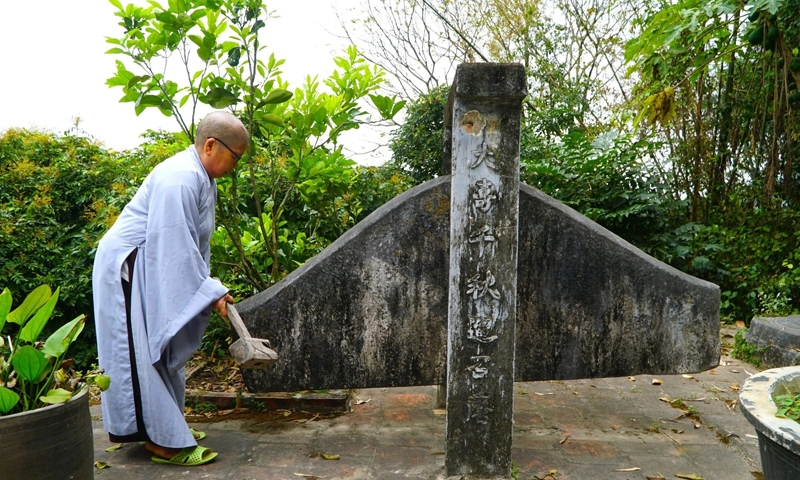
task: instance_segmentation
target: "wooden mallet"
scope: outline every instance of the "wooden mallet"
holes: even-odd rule
[[[245,369],[264,369],[273,363],[278,359],[278,354],[270,348],[270,344],[268,340],[251,337],[244,323],[238,313],[236,309],[232,304],[228,304],[227,307],[228,316],[239,337],[230,347],[230,351],[234,359],[239,367]]]

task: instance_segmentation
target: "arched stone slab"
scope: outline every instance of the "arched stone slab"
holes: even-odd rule
[[[784,317],[757,317],[753,318],[745,335],[745,340],[756,348],[753,355],[760,359],[764,367],[773,368],[800,365],[800,314]]]
[[[448,296],[450,178],[444,176],[408,191],[387,203],[278,284],[236,305],[252,336],[270,339],[281,358],[265,371],[243,371],[247,388],[255,392],[445,384]],[[515,378],[519,381],[696,372],[717,366],[719,357],[719,287],[687,275],[652,258],[600,226],[534,188],[520,186],[518,300]]]
[[[371,386],[407,386],[443,383],[446,369],[446,334],[448,303],[449,227],[449,177],[443,177],[405,192],[381,207],[348,231],[319,254],[272,287],[237,304],[237,310],[253,336],[270,340],[280,359],[266,370],[243,371],[246,387],[253,392],[338,388],[365,388]]]

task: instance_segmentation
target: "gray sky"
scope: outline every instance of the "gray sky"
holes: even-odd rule
[[[0,56],[3,72],[0,76],[0,132],[12,127],[32,128],[36,127],[57,133],[65,132],[73,125],[75,117],[80,117],[82,129],[108,147],[118,150],[134,147],[140,143],[139,135],[147,129],[177,130],[176,120],[164,116],[156,110],[147,110],[137,117],[131,104],[118,103],[123,91],[119,88],[110,89],[104,82],[115,72],[115,60],[124,56],[104,54],[112,46],[104,42],[106,36],[120,36],[119,18],[113,15],[115,8],[105,0],[40,0],[4,2],[0,23]],[[326,76],[336,67],[331,58],[346,49],[346,43],[331,33],[340,31],[333,4],[339,12],[357,6],[358,0],[275,0],[267,3],[279,18],[269,19],[262,40],[266,45],[266,51],[286,60],[282,70],[292,89],[299,87],[306,75]],[[369,133],[362,129],[359,134],[346,137],[357,151],[370,149],[365,145],[357,145]],[[376,163],[365,158],[355,160],[365,163]]]

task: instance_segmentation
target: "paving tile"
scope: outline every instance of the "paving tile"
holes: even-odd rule
[[[528,382],[515,384],[512,460],[519,469],[518,478],[526,480],[543,476],[551,469],[557,470],[556,480],[638,480],[659,472],[672,479],[676,473],[702,474],[705,480],[750,480],[760,470],[757,441],[746,436],[754,431],[741,413],[724,402],[736,398],[729,386],[747,377],[731,371],[733,366],[719,366],[715,375],[705,371],[690,380],[679,375],[661,376],[663,386],[649,385],[650,376],[638,375],[633,383],[627,377],[573,381]],[[360,389],[350,412],[334,418],[312,417],[285,422],[267,421],[256,416],[193,425],[209,434],[203,444],[221,453],[219,459],[210,465],[192,469],[152,464],[147,451],[133,443],[116,452],[104,452],[110,445],[99,421],[99,407],[95,407],[95,458],[112,464],[110,469],[96,471],[96,479],[131,480],[202,478],[226,480],[299,480],[297,473],[332,479],[443,479],[446,446],[445,415],[435,409],[436,387]],[[681,411],[658,399],[662,396],[683,399],[685,404],[695,406],[704,424],[697,430],[690,419],[679,418]],[[340,454],[339,460],[323,460],[318,453]],[[616,472],[612,470],[636,467],[642,469],[634,472]],[[655,424],[659,432],[650,431]]]

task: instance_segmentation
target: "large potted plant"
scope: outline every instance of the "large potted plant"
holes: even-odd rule
[[[12,295],[7,288],[0,295],[0,443],[3,451],[0,462],[0,479],[30,478],[40,480],[86,479],[93,478],[93,443],[88,390],[88,383],[94,383],[104,389],[108,387],[108,378],[95,372],[79,376],[69,368],[70,361],[66,361],[68,348],[84,328],[85,315],[81,315],[60,327],[43,342],[39,338],[52,314],[58,299],[59,289],[54,292],[46,284],[33,290],[17,308],[12,310]]]
[[[761,462],[765,480],[797,480],[800,476],[800,420],[800,366],[792,366],[769,369],[753,375],[746,380],[742,386],[739,396],[740,407],[744,415],[755,428],[758,437]]]

